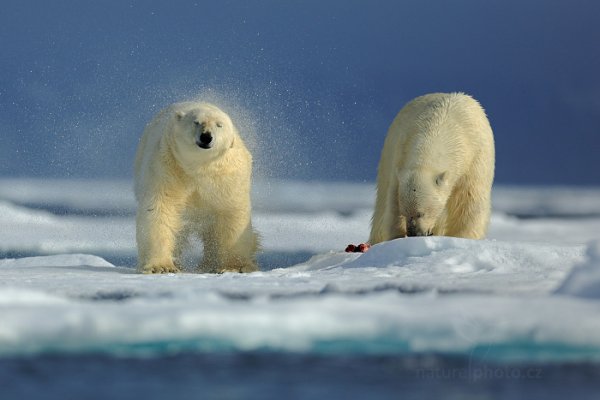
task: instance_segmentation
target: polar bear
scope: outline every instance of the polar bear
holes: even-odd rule
[[[195,234],[202,240],[204,248],[203,262],[198,267],[201,272],[222,272],[229,271],[248,272],[257,271],[255,255],[259,246],[258,236],[252,228],[250,194],[252,158],[229,116],[215,105],[201,102],[180,102],[172,105],[163,110],[146,126],[138,147],[135,160],[135,194],[138,205],[136,220],[136,237],[138,249],[138,270],[143,273],[163,273],[179,271],[181,254],[189,234]]]
[[[378,168],[376,201],[369,242],[373,244],[401,237],[435,235],[480,239],[485,236],[489,222],[491,207],[491,190],[494,174],[495,154],[493,133],[484,111],[477,101],[464,93],[435,93],[419,97],[411,101],[399,112],[388,130]]]

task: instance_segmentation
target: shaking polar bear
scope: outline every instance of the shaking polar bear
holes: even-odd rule
[[[136,235],[138,250],[138,271],[145,273],[163,273],[179,271],[179,259],[189,234],[197,234],[204,244],[204,258],[198,270],[206,272],[223,272],[227,271],[250,272],[257,270],[255,256],[258,246],[258,238],[252,227],[250,194],[252,158],[228,115],[212,104],[197,102],[184,102],[174,104],[160,112],[146,127],[138,148],[135,161],[135,193],[138,204],[136,223]]]
[[[493,134],[484,111],[476,100],[462,93],[438,93],[421,96],[411,101],[399,112],[389,129],[384,145],[378,169],[376,202],[370,237],[371,244],[407,236],[439,235],[478,239],[485,237],[489,222],[491,207],[491,190],[494,174],[495,155]]]

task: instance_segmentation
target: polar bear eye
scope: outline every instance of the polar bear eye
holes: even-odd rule
[[[436,177],[435,182],[437,186],[441,186],[444,183],[445,173],[446,172],[442,173],[437,176]]]
[[[220,122],[217,122],[216,125],[218,128],[222,128],[223,126],[224,125]]]

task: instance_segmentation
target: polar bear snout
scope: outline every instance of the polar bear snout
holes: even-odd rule
[[[199,120],[195,120],[194,124],[196,127],[196,140],[195,142],[198,147],[205,149],[210,149],[213,145],[213,136],[209,126],[206,122],[202,122]]]
[[[423,230],[413,225],[408,225],[407,228],[407,236],[410,237],[427,236],[431,236],[434,234],[429,230]]]
[[[212,133],[210,131],[206,131],[202,133],[201,133],[196,141],[196,144],[201,148],[205,149],[209,149],[212,147],[213,139]]]
[[[417,213],[416,217],[412,217],[408,218],[406,226],[407,230],[407,236],[411,237],[420,236],[433,236],[432,229],[426,228],[423,220],[421,219],[425,216],[421,213]]]

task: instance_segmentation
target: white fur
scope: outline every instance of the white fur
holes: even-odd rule
[[[479,239],[485,237],[491,212],[491,190],[494,173],[495,155],[493,134],[484,111],[476,100],[462,93],[437,93],[422,96],[410,101],[397,115],[388,131],[378,168],[376,205],[372,220],[370,239],[371,244],[407,236],[438,235]]]
[[[249,272],[257,270],[255,256],[258,246],[258,238],[252,227],[250,194],[252,158],[228,115],[212,104],[195,102],[175,103],[160,112],[146,127],[138,147],[135,163],[135,193],[138,204],[136,223],[136,235],[138,250],[138,271],[145,273],[179,272],[179,259],[188,234],[196,234],[204,243],[204,258],[198,270],[206,272],[219,272],[230,271]],[[212,135],[211,149],[200,148],[198,142],[202,133],[209,131]]]

